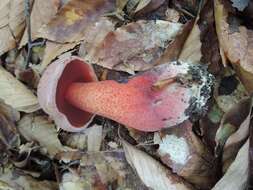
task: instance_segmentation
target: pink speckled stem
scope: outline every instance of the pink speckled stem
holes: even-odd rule
[[[143,76],[135,77],[135,78],[124,84],[109,80],[107,81],[84,83],[73,83],[69,88],[66,95],[66,99],[73,105],[83,110],[103,116],[109,118],[127,126],[133,128],[144,131],[156,131],[164,127],[164,122],[159,116],[153,108],[153,104],[155,104],[155,95],[151,88],[153,81],[152,77]]]

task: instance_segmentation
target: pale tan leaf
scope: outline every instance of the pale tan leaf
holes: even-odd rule
[[[93,125],[89,130],[87,136],[88,134],[88,151],[99,151],[101,146],[102,140],[102,131],[103,127],[100,125]]]
[[[3,68],[1,66],[0,68],[0,90],[1,88],[0,94],[0,98],[7,104],[19,111],[27,112],[28,113],[33,112],[39,109],[38,101],[36,96],[24,85]]]
[[[16,43],[20,40],[22,34],[25,26],[24,2],[19,0],[3,0],[1,1],[0,2],[0,50],[0,55],[10,50],[11,49],[16,47]]]
[[[68,150],[68,148],[63,146],[59,140],[58,138],[56,129],[54,124],[49,121],[46,117],[29,115],[26,115],[20,120],[18,124],[18,128],[20,132],[25,138],[25,140],[38,142],[41,146],[46,148],[50,156],[50,157],[54,157],[59,152]]]
[[[145,185],[155,190],[187,190],[194,189],[194,188],[178,176],[177,175],[172,173],[170,169],[166,168],[153,158],[147,154],[136,148],[130,144],[125,141],[122,141],[123,146],[126,156],[128,163],[134,168],[141,179]]]
[[[225,3],[219,0],[214,0],[215,7],[214,11],[215,13],[216,29],[219,41],[221,51],[225,54],[226,58],[232,63],[233,67],[235,67],[238,74],[247,89],[251,92],[253,91],[253,85],[251,80],[253,73],[253,31],[249,29],[245,26],[240,23],[235,16],[235,9],[229,3]]]
[[[201,48],[202,44],[200,38],[200,34],[201,32],[197,23],[198,19],[199,18],[197,18],[192,30],[189,35],[184,45],[180,54],[179,59],[185,62],[197,63],[200,62],[202,56],[201,52]]]
[[[235,160],[230,166],[226,173],[225,174],[216,184],[212,190],[242,190],[246,188],[248,176],[249,168],[249,161],[248,157],[249,147],[249,139],[242,147],[238,153]]]
[[[64,143],[68,146],[72,148],[76,148],[81,150],[84,151],[99,151],[101,146],[102,140],[102,127],[103,126],[94,124],[95,125],[93,125],[85,130],[78,133],[74,133],[68,134],[63,139]]]
[[[140,1],[136,8],[134,12],[136,13],[137,12],[141,10],[147,6],[152,0],[140,0]]]
[[[39,28],[48,23],[56,14],[60,5],[60,0],[35,0],[35,1],[32,7],[31,18],[31,32],[32,40],[34,40],[36,39],[36,35],[38,32]],[[27,35],[27,27],[26,29],[19,45],[19,47],[21,47],[26,44],[28,40]]]

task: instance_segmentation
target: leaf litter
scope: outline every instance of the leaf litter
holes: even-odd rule
[[[252,166],[253,162],[252,147],[252,91],[253,87],[252,54],[252,15],[250,11],[252,6],[251,1],[222,0],[208,1],[182,0],[157,0],[90,0],[84,1],[78,0],[30,1],[30,10],[24,6],[29,1],[2,0],[0,4],[0,56],[0,163],[3,168],[0,173],[0,189],[25,189],[29,190],[40,189],[44,190],[51,189],[148,189],[173,189],[177,190],[194,189],[229,189],[240,190],[252,188]],[[184,62],[203,64],[215,77],[213,91],[202,116],[193,122],[188,120],[170,128],[155,132],[141,132],[100,116],[95,116],[88,128],[78,133],[70,133],[59,128],[50,117],[41,110],[37,98],[36,89],[41,76],[53,60],[74,55],[80,56],[93,67],[99,80],[114,80],[124,84],[133,76],[156,66],[179,60]],[[176,81],[169,79],[165,81],[158,81],[158,91]]]

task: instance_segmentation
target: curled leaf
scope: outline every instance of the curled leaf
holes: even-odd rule
[[[36,96],[24,85],[15,78],[8,72],[3,68],[0,65],[0,90],[1,88],[0,94],[0,98],[7,104],[19,111],[27,112],[28,113],[33,112],[39,109],[38,101]]]
[[[155,134],[154,140],[155,144],[159,144],[159,148],[157,152],[163,163],[171,168],[173,172],[177,174],[198,187],[202,189],[207,188],[211,188],[214,184],[216,180],[215,174],[216,170],[215,160],[211,153],[198,137],[195,134],[192,130],[192,125],[188,120],[182,124]]]
[[[22,136],[24,136],[27,141],[34,141],[39,143],[39,145],[46,148],[50,156],[50,157],[54,157],[58,152],[69,150],[67,148],[62,145],[58,138],[56,129],[54,124],[47,120],[46,117],[29,115],[27,115],[21,119],[18,124],[18,128]]]
[[[125,141],[122,141],[124,150],[125,152],[128,163],[134,168],[141,179],[146,186],[151,188],[155,190],[165,190],[169,189],[174,190],[190,190],[194,189],[193,187],[181,178],[175,174],[173,174],[170,170],[166,168],[153,158],[140,150],[139,150]]]
[[[212,189],[213,190],[240,190],[245,189],[247,184],[248,174],[249,169],[248,166],[249,162],[248,159],[249,145],[249,141],[247,141],[242,147],[239,151],[234,161],[230,166],[225,174],[216,184]]]

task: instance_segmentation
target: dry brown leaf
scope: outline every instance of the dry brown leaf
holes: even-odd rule
[[[130,189],[149,190],[141,181],[128,164],[125,158],[123,150],[120,149],[116,151],[94,152],[90,153],[72,152],[67,152],[61,153],[60,159],[66,163],[74,161],[80,161],[80,163],[78,171],[71,169],[63,175],[60,185],[60,189],[63,190],[75,189],[81,190],[85,189],[89,190],[98,189],[104,190],[112,188],[113,189]]]
[[[88,0],[84,1],[80,0],[70,0],[67,4],[63,6],[54,18],[44,27],[40,29],[40,33],[38,37],[46,38],[52,41],[64,43],[67,42],[78,42],[85,39],[90,39],[90,35],[94,35],[93,28],[97,25],[100,18],[107,13],[113,11],[115,8],[115,0]],[[104,23],[102,22],[99,24],[101,25]]]
[[[206,2],[195,20],[195,23],[191,32],[188,37],[180,54],[179,59],[190,62],[201,62],[207,64],[211,73],[218,75],[222,71],[222,67],[221,62],[222,64],[219,48],[219,44],[214,25],[213,2],[211,1],[206,1]]]
[[[238,151],[245,141],[249,135],[249,131],[251,115],[252,103],[252,98],[245,98],[235,105],[226,113],[224,115],[221,121],[220,126],[216,134],[216,151],[219,155],[223,149],[222,162],[223,160],[223,172],[225,172],[229,166],[233,161]]]
[[[28,113],[33,112],[39,109],[38,101],[36,96],[24,85],[3,68],[0,65],[0,90],[1,88],[0,94],[0,98],[7,104],[19,111],[27,112]]]
[[[10,50],[11,49],[15,48],[18,42],[22,36],[25,25],[24,2],[19,0],[4,0],[0,1],[0,41],[1,39],[0,48],[0,55]]]
[[[188,36],[192,29],[194,22],[191,21],[185,24],[184,25],[182,31],[176,36],[174,42],[173,40],[165,50],[161,56],[156,62],[156,66],[157,65],[177,60],[180,54],[186,40]]]
[[[235,11],[229,3],[224,4],[219,0],[215,0],[215,13],[216,29],[219,41],[220,47],[225,54],[229,61],[236,67],[239,65],[243,70],[252,74],[253,72],[253,31],[240,24],[239,23],[234,16]],[[239,75],[242,79],[247,80],[250,84],[245,83],[245,84],[249,91],[252,91],[252,83],[247,78],[247,76]]]
[[[48,41],[46,43],[44,54],[42,60],[42,62],[38,65],[33,65],[32,67],[37,71],[40,73],[42,73],[51,62],[54,59],[58,56],[67,51],[74,48],[76,46],[81,42],[73,43],[68,43],[62,44],[54,42]]]
[[[52,181],[45,181],[47,180],[40,181],[35,179],[30,176],[18,173],[14,168],[5,168],[0,174],[0,189],[3,190],[57,190],[58,188],[57,183]]]
[[[180,30],[182,25],[178,23],[173,23],[166,21],[159,20],[153,21],[149,21],[142,20],[120,27],[116,31],[108,33],[104,40],[97,45],[95,44],[94,49],[87,52],[88,53],[84,58],[91,63],[94,63],[110,69],[125,71],[131,73],[135,71],[145,70],[152,67],[155,61],[163,52],[163,51],[173,39],[177,34]]]
[[[182,124],[173,128],[163,131],[159,133],[155,133],[154,142],[155,144],[159,144],[159,148],[157,151],[158,155],[164,164],[170,167],[172,171],[198,187],[201,189],[210,188],[213,186],[216,180],[216,166],[214,160],[215,160],[210,151],[206,147],[203,143],[195,134],[192,130],[192,125],[188,120]]]
[[[144,15],[153,11],[157,9],[162,6],[166,6],[168,4],[165,4],[166,0],[141,0],[134,12],[135,12],[136,16]]]
[[[225,174],[212,189],[213,190],[242,190],[246,188],[248,176],[248,169],[249,163],[248,159],[249,147],[249,139],[242,147],[238,153],[235,160],[231,165]]]
[[[125,141],[122,141],[122,142],[128,163],[134,168],[141,179],[146,186],[155,190],[184,190],[195,189],[185,181],[175,174],[174,174],[167,168],[166,168],[153,158],[147,154],[136,148],[130,144]]]
[[[58,138],[56,129],[54,124],[49,121],[46,117],[38,116],[34,116],[30,114],[25,116],[20,120],[18,124],[18,128],[22,136],[24,136],[27,141],[34,141],[39,143],[42,147],[46,148],[50,157],[54,157],[59,152],[68,150],[68,148],[63,146],[59,140]]]
[[[14,148],[18,148],[20,144],[21,143],[19,134],[17,129],[15,125],[15,121],[16,123],[20,118],[20,114],[14,109],[7,105],[1,100],[0,101],[0,147],[1,151],[2,151]]]
[[[103,130],[102,132],[103,127],[101,125],[97,125],[95,124],[83,131],[78,133],[73,133],[65,135],[63,140],[66,145],[72,148],[77,148],[83,151],[99,151],[100,149],[103,138],[102,134]]]
[[[56,14],[60,5],[60,0],[35,0],[35,1],[32,7],[31,18],[31,34],[32,40],[35,40],[36,39],[36,35],[38,31],[43,25],[48,23]],[[19,47],[21,47],[26,44],[28,40],[27,33],[27,27],[26,29],[19,45]]]

